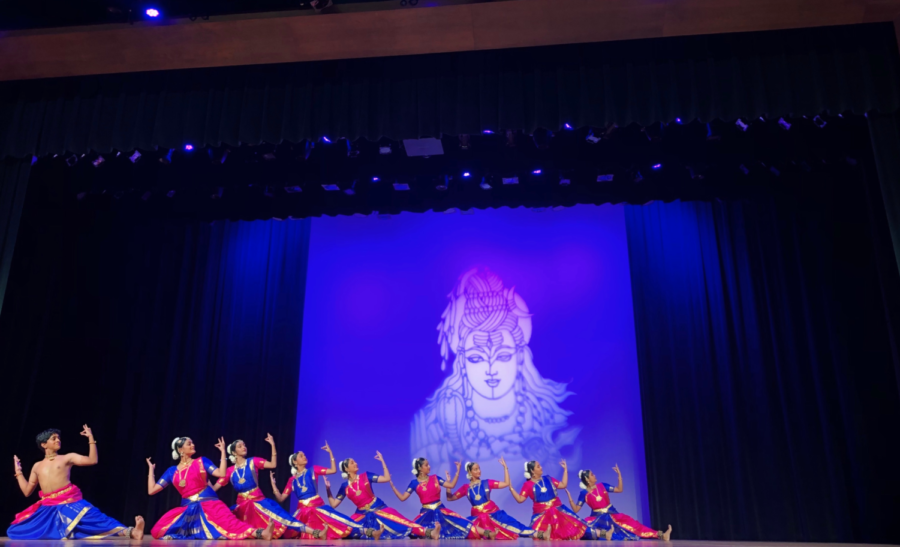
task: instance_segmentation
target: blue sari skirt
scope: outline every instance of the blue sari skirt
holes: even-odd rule
[[[441,524],[440,539],[465,539],[469,536],[473,523],[460,515],[445,507],[439,502],[437,503],[423,506],[419,514],[415,519],[416,524],[425,528],[434,528],[436,523]]]

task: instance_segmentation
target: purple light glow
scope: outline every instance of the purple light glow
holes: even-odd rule
[[[654,164],[651,169],[658,170],[662,168],[662,164]]]
[[[185,144],[184,149],[187,151],[193,151],[194,149],[193,145],[189,144]]]
[[[467,178],[471,176],[471,173],[469,172],[465,172],[461,175],[466,178]]]
[[[482,133],[487,134],[491,134],[495,133],[493,131],[489,129],[486,129],[482,131],[484,132]]]
[[[373,176],[372,178],[372,182],[376,182],[380,181],[380,178],[376,176]]]
[[[325,142],[330,144],[332,142],[327,136],[323,136],[322,139]]]
[[[574,128],[568,123],[565,123],[564,127],[566,128],[564,129],[570,130]]]
[[[533,171],[534,176],[535,175],[539,175],[542,174],[542,170],[541,169],[537,169]]]
[[[159,17],[160,13],[157,9],[153,8],[148,8],[145,12],[147,16],[154,18]]]

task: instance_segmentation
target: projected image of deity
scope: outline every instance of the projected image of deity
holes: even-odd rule
[[[502,456],[509,463],[515,484],[522,480],[519,471],[526,460],[537,460],[555,470],[561,458],[566,457],[570,469],[578,469],[580,454],[578,435],[580,428],[568,425],[569,412],[559,406],[571,395],[566,385],[543,377],[536,366],[529,344],[532,334],[532,316],[523,298],[512,286],[506,287],[500,277],[485,268],[473,268],[462,274],[449,296],[449,303],[441,316],[438,339],[443,371],[452,359],[449,375],[413,419],[411,435],[411,457],[427,457],[436,471],[450,470],[454,461],[475,461],[480,463],[486,477],[499,480],[503,478],[497,459]]]

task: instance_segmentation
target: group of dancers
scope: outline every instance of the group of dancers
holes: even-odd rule
[[[289,455],[292,480],[280,491],[273,472],[269,474],[277,502],[264,496],[260,488],[259,471],[276,468],[277,452],[271,434],[265,440],[271,445],[271,458],[248,457],[248,446],[240,439],[227,445],[221,437],[216,445],[221,455],[218,466],[205,457],[196,457],[196,447],[189,437],[177,437],[171,444],[173,459],[178,462],[155,479],[155,464],[148,458],[148,494],[153,496],[172,484],[182,497],[181,505],[165,513],[151,530],[153,539],[270,539],[287,538],[316,539],[401,539],[405,538],[514,540],[523,537],[537,540],[622,539],[670,539],[671,526],[665,531],[654,530],[615,510],[608,495],[623,492],[622,477],[617,465],[618,485],[599,483],[591,470],[578,471],[581,492],[576,502],[567,491],[568,473],[565,461],[559,462],[563,470],[562,481],[545,475],[539,461],[525,462],[525,482],[520,491],[513,488],[508,467],[502,457],[503,481],[482,478],[478,462],[465,463],[467,482],[454,492],[462,467],[457,461],[455,477],[433,475],[425,457],[413,460],[413,478],[403,492],[396,487],[380,451],[374,458],[381,463],[382,473],[360,472],[358,463],[349,457],[338,464],[327,442],[323,448],[331,458],[329,467],[311,466],[302,450]],[[42,432],[36,440],[45,457],[35,464],[26,481],[18,457],[14,457],[15,477],[26,498],[39,486],[40,501],[18,514],[7,532],[10,539],[96,539],[129,537],[140,541],[144,534],[144,519],[138,516],[130,528],[107,516],[82,498],[80,490],[68,480],[71,467],[93,465],[98,462],[96,441],[86,424],[81,434],[89,439],[89,455],[60,454],[60,431],[53,429]],[[491,491],[508,487],[517,503],[532,499],[533,514],[529,525],[522,524],[500,509],[491,499]],[[388,483],[401,502],[416,492],[423,508],[413,521],[406,518],[375,495],[373,484]],[[446,490],[448,502],[466,497],[472,506],[471,516],[466,519],[443,505],[440,491]],[[237,503],[229,509],[218,497],[217,490],[230,483],[237,493]],[[279,505],[293,493],[299,498],[296,511],[291,515]],[[334,496],[327,477],[339,471],[344,481]],[[348,497],[357,509],[350,517],[335,510]],[[318,477],[323,477],[328,505],[318,492]],[[557,490],[566,491],[571,508],[562,505]],[[583,519],[577,514],[586,503],[593,512]]]

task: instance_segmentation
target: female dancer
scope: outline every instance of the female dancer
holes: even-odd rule
[[[394,492],[401,501],[406,501],[415,490],[423,506],[419,514],[414,521],[421,526],[430,527],[440,523],[441,531],[440,539],[466,539],[472,530],[474,524],[441,504],[441,488],[452,489],[458,481],[460,470],[460,463],[456,461],[456,476],[451,480],[446,481],[435,475],[429,475],[430,465],[426,458],[415,458],[413,462],[413,474],[417,476],[409,484],[405,492],[401,493],[391,481],[391,486]],[[488,530],[477,528],[475,533],[488,539],[493,539],[494,534]]]
[[[231,509],[234,515],[240,520],[255,527],[265,528],[271,521],[275,521],[272,539],[277,539],[288,531],[292,531],[296,534],[307,532],[317,539],[320,536],[300,522],[296,520],[279,505],[264,496],[259,486],[258,470],[275,468],[277,455],[273,437],[269,433],[265,440],[272,446],[272,454],[270,462],[260,458],[247,458],[248,450],[243,440],[236,440],[227,447],[228,458],[234,464],[227,469],[224,477],[219,478],[212,488],[215,492],[230,482],[238,494],[237,503]]]
[[[535,533],[527,526],[518,522],[498,507],[490,498],[491,490],[506,488],[510,485],[509,471],[505,460],[501,456],[499,463],[504,467],[504,481],[500,482],[493,480],[482,480],[480,464],[473,462],[468,462],[465,466],[469,483],[462,486],[451,496],[449,488],[447,501],[454,501],[466,495],[472,506],[471,515],[468,519],[473,523],[473,528],[478,528],[495,533],[494,539],[505,540],[516,540],[519,536],[530,537]],[[468,539],[478,539],[478,535],[473,532],[469,534]]]
[[[372,484],[390,482],[390,473],[380,452],[376,452],[375,460],[381,461],[384,473],[380,476],[370,472],[360,474],[357,462],[350,458],[344,460],[339,464],[345,482],[341,484],[337,496],[332,496],[329,481],[325,479],[326,491],[331,508],[336,508],[347,496],[358,509],[350,518],[367,529],[383,528],[385,533],[381,536],[386,539],[401,539],[413,535],[435,539],[440,538],[440,526],[437,522],[434,528],[427,529],[407,519],[395,510],[389,507],[373,493]]]
[[[149,470],[148,483],[148,495],[156,495],[171,483],[183,498],[181,506],[171,510],[164,514],[150,532],[155,539],[244,539],[251,538],[268,540],[272,538],[275,521],[271,519],[265,528],[258,528],[238,520],[218,498],[208,483],[208,474],[220,478],[226,475],[225,442],[221,437],[215,446],[222,452],[218,468],[205,457],[194,459],[195,447],[191,439],[186,437],[176,437],[172,443],[172,458],[179,461],[177,466],[170,467],[158,481],[154,480],[155,465],[147,458]]]
[[[317,490],[318,477],[336,473],[335,458],[327,442],[323,448],[330,456],[330,468],[315,466],[311,469],[307,467],[308,461],[304,453],[300,450],[290,456],[289,461],[293,478],[286,486],[283,492],[279,492],[273,472],[271,476],[272,488],[279,503],[289,498],[292,491],[298,496],[298,503],[294,518],[302,522],[314,531],[312,537],[321,537],[329,539],[342,539],[352,535],[359,536],[364,529],[350,518],[325,505]],[[378,530],[366,530],[368,536],[378,538],[382,532]],[[284,537],[289,538],[297,537],[296,533],[288,532]],[[309,538],[308,533],[299,536],[304,539]]]
[[[567,484],[568,474],[566,463],[564,459],[560,463],[563,469],[563,477],[561,482],[551,477],[545,477],[540,463],[536,461],[529,461],[525,463],[525,473],[526,481],[522,488],[521,493],[517,492],[510,486],[510,490],[517,502],[522,503],[528,498],[533,500],[533,515],[531,521],[531,527],[534,531],[534,538],[540,540],[565,540],[596,539],[595,531],[568,508],[563,506],[556,493],[557,488],[565,488]]]
[[[621,493],[623,489],[623,482],[621,473],[617,465],[612,469],[618,474],[618,484],[614,489],[610,484],[597,482],[597,478],[591,470],[579,471],[578,475],[580,482],[581,493],[577,503],[573,502],[571,495],[567,492],[573,510],[576,514],[586,502],[592,510],[592,515],[584,519],[590,527],[600,530],[609,529],[607,533],[607,539],[623,540],[654,539],[670,540],[672,529],[671,524],[666,531],[656,531],[641,524],[631,517],[619,513],[612,505],[609,497],[609,493]]]

